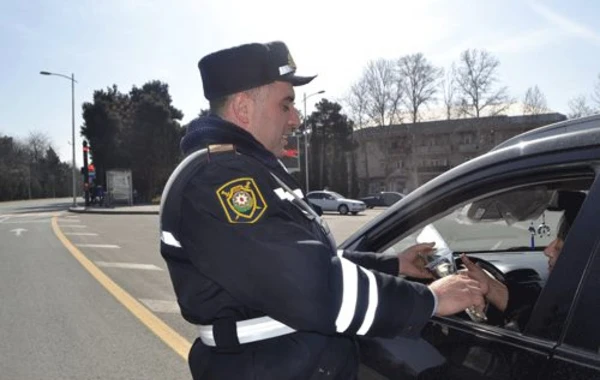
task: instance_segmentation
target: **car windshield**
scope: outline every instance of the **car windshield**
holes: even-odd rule
[[[558,227],[563,211],[553,211],[547,210],[555,198],[555,192],[549,191],[542,187],[532,187],[527,189],[506,192],[480,199],[468,204],[454,207],[425,226],[416,230],[410,235],[395,243],[386,251],[397,252],[403,250],[416,243],[423,241],[424,236],[435,237],[436,246],[448,247],[455,252],[481,252],[541,250],[553,240],[557,233]]]
[[[328,194],[329,194],[335,198],[336,199],[341,199],[345,198],[341,195],[335,192],[328,192]]]
[[[463,207],[453,211],[449,214],[431,223],[447,247],[456,252],[476,252],[499,251],[529,250],[533,249],[540,250],[552,241],[556,235],[558,224],[563,212],[559,211],[546,211],[539,217],[533,220],[521,221],[510,224],[503,220],[485,222],[471,223],[465,221]],[[419,236],[425,227],[419,229],[387,249],[386,252],[399,252],[416,243]],[[435,246],[440,246],[438,241]]]

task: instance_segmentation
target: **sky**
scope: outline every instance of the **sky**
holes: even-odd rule
[[[43,132],[48,136],[63,161],[71,161],[71,82],[66,78],[38,75],[43,71],[75,76],[75,114],[77,163],[81,165],[81,105],[92,100],[93,91],[116,84],[122,92],[156,79],[169,83],[174,106],[183,111],[185,124],[195,117],[201,109],[208,107],[197,66],[198,60],[208,53],[244,43],[282,40],[288,45],[301,75],[319,74],[309,85],[296,88],[297,106],[302,109],[302,96],[325,90],[323,95],[311,97],[306,103],[309,113],[321,96],[341,103],[352,84],[359,79],[367,62],[381,58],[392,59],[421,51],[435,66],[449,67],[466,48],[486,49],[500,60],[498,77],[515,99],[522,99],[528,87],[537,85],[545,96],[551,110],[567,114],[569,100],[579,95],[590,95],[600,72],[600,2],[589,0],[558,1],[484,0],[371,0],[367,1],[307,0],[292,2],[269,0],[81,0],[65,1],[5,0],[0,3],[0,134],[25,139],[31,132]]]

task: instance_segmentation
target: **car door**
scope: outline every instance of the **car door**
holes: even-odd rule
[[[323,209],[327,211],[337,211],[339,204],[338,200],[332,195],[328,193],[323,193],[323,201],[324,207]]]
[[[535,306],[531,319],[536,322],[539,330],[511,331],[501,327],[486,325],[455,317],[433,319],[421,335],[429,347],[444,358],[445,363],[418,371],[410,363],[412,354],[408,352],[408,358],[395,357],[383,345],[370,342],[362,347],[363,363],[386,379],[429,378],[462,379],[523,379],[542,378],[559,341],[556,336],[541,335],[539,329],[544,325],[543,320],[552,310]],[[418,226],[431,222],[437,215],[442,214],[454,205],[460,205],[472,199],[504,189],[571,177],[576,181],[579,175],[591,183],[596,176],[589,162],[566,165],[560,155],[544,157],[526,158],[520,162],[515,161],[440,182],[438,188],[433,184],[424,192],[409,195],[389,212],[376,219],[349,239],[341,247],[363,251],[381,251],[399,236],[406,236]],[[569,270],[570,276],[566,277],[559,274],[552,283],[557,284],[562,281],[567,289],[576,288],[585,267],[579,266],[572,268],[563,267],[563,272]],[[552,287],[543,291],[547,298],[556,297],[556,289]],[[567,300],[552,303],[553,307],[570,308]],[[564,320],[554,326],[561,332]],[[590,249],[588,245],[581,246],[581,250]]]
[[[324,194],[320,192],[312,192],[307,195],[307,197],[311,203],[316,205],[318,206],[322,209],[324,209],[324,203],[323,198]]]
[[[557,308],[554,302],[555,298],[550,297],[551,292],[559,292],[566,302],[572,299],[572,305],[565,323],[565,327],[558,335],[555,331],[544,329],[543,323],[536,329],[532,328],[532,332],[548,339],[556,339],[558,344],[552,355],[545,377],[550,380],[567,379],[600,379],[600,318],[600,267],[600,239],[597,233],[589,233],[597,231],[598,219],[600,212],[600,186],[596,184],[587,197],[585,207],[580,213],[571,231],[563,249],[576,254],[564,256],[564,262],[558,262],[556,267],[559,277],[550,279],[546,289],[549,293],[541,295],[540,306],[545,312],[541,317],[541,322],[551,319],[553,310]],[[574,273],[579,273],[581,268],[585,268],[582,277],[575,277]],[[565,281],[565,277],[569,277],[578,281]],[[562,253],[558,260],[563,260]]]

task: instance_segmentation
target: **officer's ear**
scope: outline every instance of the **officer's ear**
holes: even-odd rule
[[[252,98],[245,92],[241,92],[235,94],[231,96],[230,103],[230,109],[233,115],[235,123],[243,127],[249,125],[251,120],[254,103]]]

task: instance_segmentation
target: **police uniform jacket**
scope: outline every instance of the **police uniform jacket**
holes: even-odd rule
[[[214,115],[193,121],[180,145],[186,155],[213,144],[232,144],[233,148],[220,153],[210,153],[184,180],[177,203],[161,210],[161,253],[167,264],[183,317],[192,324],[213,325],[217,347],[206,346],[199,338],[194,343],[188,358],[194,379],[354,379],[358,368],[356,336],[385,337],[417,335],[433,313],[435,298],[426,286],[398,278],[398,258],[383,258],[372,253],[338,252],[319,223],[298,207],[290,190],[301,195],[298,184],[287,172],[279,160],[244,130]],[[266,316],[293,328],[296,332],[256,342],[239,344],[236,337],[235,322]]]

